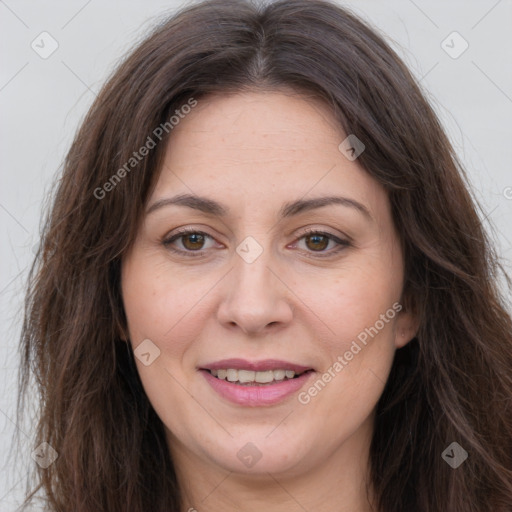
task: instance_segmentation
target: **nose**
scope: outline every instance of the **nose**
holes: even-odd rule
[[[270,329],[278,329],[290,323],[293,317],[292,299],[293,295],[286,283],[286,277],[280,267],[268,257],[270,251],[266,250],[253,263],[248,263],[236,254],[234,256],[234,267],[223,282],[222,299],[218,309],[218,319],[220,323],[232,329],[237,326],[247,335],[254,335],[266,333]]]

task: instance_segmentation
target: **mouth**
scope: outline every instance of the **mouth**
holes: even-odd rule
[[[241,359],[228,359],[207,364],[197,369],[204,375],[206,381],[216,393],[226,400],[239,406],[252,407],[272,406],[278,404],[291,397],[307,384],[315,370],[314,368],[279,360],[269,360],[254,362]]]

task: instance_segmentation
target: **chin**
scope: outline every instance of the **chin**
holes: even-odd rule
[[[271,430],[267,428],[265,434],[252,437],[252,442],[250,436],[236,437],[225,445],[219,446],[214,452],[204,453],[214,464],[230,472],[246,475],[259,476],[268,478],[268,473],[275,474],[294,474],[305,472],[315,463],[313,455],[307,447],[305,441],[290,435],[276,435],[275,439],[265,438]]]

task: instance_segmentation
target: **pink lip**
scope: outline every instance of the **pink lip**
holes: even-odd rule
[[[215,370],[222,369],[237,369],[257,371],[278,370],[278,369],[291,370],[295,371],[296,373],[300,373],[312,369],[312,368],[280,360],[265,360],[256,362],[252,362],[242,359],[236,359],[227,359],[203,365],[201,369]]]
[[[206,380],[218,394],[229,401],[238,405],[252,407],[267,406],[275,404],[282,401],[299,390],[310,378],[313,372],[307,372],[293,379],[285,380],[273,384],[244,386],[216,378],[208,370],[200,369]],[[218,368],[233,368],[233,366],[222,366]],[[280,366],[281,370],[286,367]]]

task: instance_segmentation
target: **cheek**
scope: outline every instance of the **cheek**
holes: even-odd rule
[[[136,366],[145,392],[158,415],[166,425],[173,425],[173,431],[179,432],[182,427],[180,422],[176,423],[176,418],[185,418],[188,408],[195,407],[185,389],[190,386],[186,383],[189,376],[184,374],[182,370],[183,361],[190,349],[191,341],[199,337],[201,327],[197,315],[201,315],[200,290],[193,286],[187,288],[184,280],[162,271],[162,264],[152,260],[146,256],[139,259],[134,257],[125,263],[122,274],[122,290],[131,343],[134,350],[145,338],[150,340],[161,350],[159,355],[148,367],[135,357]],[[182,289],[191,290],[190,294],[183,293]],[[198,411],[194,409],[193,413],[197,415]]]
[[[147,257],[144,264],[135,256],[124,264],[122,275],[122,287],[123,301],[131,340],[134,346],[144,339],[149,338],[162,349],[162,341],[168,337],[172,337],[182,330],[186,322],[179,320],[186,318],[187,310],[189,310],[188,301],[181,292],[181,285],[177,283],[166,274],[160,271],[158,263],[152,264]],[[180,346],[179,340],[170,347],[164,349],[179,352]],[[176,290],[180,290],[177,294]]]
[[[325,292],[310,309],[320,312],[318,324],[328,325],[325,337],[320,340],[316,348],[323,353],[325,364],[318,376],[299,398],[303,404],[308,404],[305,410],[313,422],[315,417],[324,417],[329,414],[332,421],[325,427],[334,438],[341,424],[350,432],[355,431],[373,409],[382,393],[389,374],[395,352],[394,341],[394,328],[400,307],[400,280],[375,266],[373,271],[354,267],[324,288]],[[316,297],[310,288],[307,301]]]
[[[317,348],[324,354],[326,363],[322,371],[330,373],[326,377],[328,390],[318,402],[318,407],[328,404],[338,403],[344,405],[340,410],[346,411],[348,406],[353,411],[356,417],[364,416],[368,411],[368,406],[378,400],[388,376],[395,352],[395,326],[400,306],[401,285],[400,260],[392,261],[388,256],[387,261],[376,257],[348,265],[333,279],[324,279],[321,295],[318,286],[305,285],[308,280],[304,279],[304,302],[311,306],[311,310],[318,313],[317,325],[322,327],[323,336]]]
[[[380,315],[385,314],[400,297],[401,285],[400,275],[393,275],[384,269],[377,266],[372,267],[353,266],[346,268],[333,279],[328,277],[324,280],[316,280],[314,285],[306,279],[302,280],[301,295],[314,312],[318,312],[319,317],[329,329],[330,335],[338,340],[346,340],[350,337],[356,337],[359,333],[372,326],[380,319]],[[385,326],[393,324],[391,319]],[[388,330],[381,327],[379,322],[380,330]],[[393,311],[389,316],[394,317]]]

